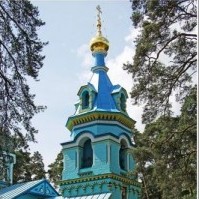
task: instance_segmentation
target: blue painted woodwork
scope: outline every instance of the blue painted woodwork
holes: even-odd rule
[[[87,125],[83,125],[80,127],[77,126],[72,130],[71,135],[74,138],[83,132],[89,132],[94,136],[98,136],[103,135],[112,134],[118,137],[118,138],[123,134],[125,134],[128,138],[129,140],[132,135],[132,134],[131,130],[126,128],[122,125],[116,122],[115,123],[113,122],[103,121],[104,120],[100,121],[96,121],[96,123],[92,122],[93,123],[88,123]]]
[[[131,140],[133,133],[129,125],[126,125],[125,121],[121,122],[121,117],[124,120],[132,121],[132,126],[134,125],[134,121],[130,119],[126,111],[126,104],[127,94],[126,90],[119,85],[112,85],[112,84],[107,74],[108,69],[105,65],[104,60],[106,53],[100,51],[93,53],[95,64],[91,69],[94,74],[93,79],[88,84],[81,87],[78,93],[79,101],[76,105],[76,111],[74,115],[69,117],[66,125],[71,132],[71,141],[62,143],[62,147],[64,167],[62,174],[62,180],[60,184],[63,197],[68,197],[89,196],[95,194],[108,193],[112,194],[111,199],[137,199],[140,191],[140,188],[135,176],[129,176],[128,173],[134,169],[135,165],[131,151],[133,147]]]
[[[104,52],[99,52],[91,54],[95,57],[95,66],[105,66],[105,62],[104,59],[106,55],[106,53]]]
[[[93,73],[91,80],[87,85],[82,86],[78,92],[79,99],[75,106],[75,114],[69,117],[67,121],[66,126],[71,133],[71,141],[62,143],[63,160],[64,164],[60,185],[63,196],[67,198],[89,198],[101,198],[102,194],[110,194],[107,199],[111,196],[111,199],[138,199],[140,188],[135,176],[128,174],[134,170],[135,164],[132,155],[132,150],[134,146],[131,140],[133,134],[132,129],[134,125],[135,121],[130,118],[126,111],[126,100],[128,96],[126,90],[119,85],[113,85],[108,76],[108,69],[105,64],[105,59],[109,46],[109,41],[102,35],[101,28],[100,6],[97,6],[98,13],[97,28],[97,35],[91,39],[90,46],[95,63],[91,70]]]
[[[14,165],[16,162],[16,155],[12,153],[8,153],[7,151],[1,151],[0,156],[0,162],[3,159],[5,161],[3,165],[3,171],[1,168],[0,179],[0,189],[4,188],[10,184],[14,183],[13,182],[13,169]]]
[[[31,199],[46,198],[59,196],[58,192],[53,188],[47,180],[43,179],[42,180],[30,181],[31,182],[20,183],[10,186],[0,190],[0,196],[4,199]]]
[[[85,90],[89,92],[88,93],[92,103],[90,103],[90,109],[88,110],[100,110],[120,112],[121,111],[126,114],[127,114],[125,108],[120,106],[120,104],[124,104],[126,102],[127,94],[124,88],[123,88],[119,85],[112,85],[112,84],[107,74],[108,69],[105,65],[104,62],[104,58],[105,54],[100,52],[96,52],[95,55],[96,64],[100,64],[99,65],[95,65],[92,69],[93,73],[98,76],[97,77],[95,83],[91,81],[86,85],[80,88],[79,93],[78,91],[78,96],[80,96],[80,101],[81,102],[76,105],[76,110],[77,110],[75,114],[76,115],[80,114],[82,109],[84,109],[84,103],[85,99],[84,94]],[[122,103],[120,103],[122,93],[124,93],[122,96]]]

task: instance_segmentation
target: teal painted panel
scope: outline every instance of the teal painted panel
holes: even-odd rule
[[[130,171],[134,170],[135,166],[135,162],[132,155],[130,153],[129,158],[129,169]]]
[[[63,180],[68,179],[76,178],[78,177],[77,175],[78,171],[77,164],[77,146],[76,148],[64,149],[63,152],[64,162],[63,160],[64,164],[64,169],[62,173],[62,178]]]
[[[83,126],[80,128],[75,128],[72,130],[72,134],[71,134],[73,139],[80,133],[85,131],[86,133],[86,131],[91,132],[96,136],[97,135],[106,135],[107,133],[111,133],[118,137],[122,134],[126,134],[127,136],[131,137],[131,132],[126,129],[121,127],[122,126],[116,125],[114,123],[114,125],[110,123],[111,124],[95,124],[84,126]]]
[[[111,172],[113,173],[120,174],[119,159],[119,153],[120,145],[114,142],[111,142],[110,149],[110,160],[111,158],[110,163]]]
[[[106,153],[107,147],[106,149],[107,142],[99,142],[92,144],[94,145],[95,159],[95,164],[106,164],[107,162],[107,156],[106,158],[107,152]]]
[[[15,199],[38,199],[38,196],[34,196],[29,194],[25,194],[25,195],[20,196]]]
[[[115,142],[111,140],[107,140],[103,141],[104,140],[101,141],[92,143],[93,153],[93,163],[92,167],[80,169],[81,160],[80,160],[82,149],[81,147],[75,147],[66,149],[65,148],[63,152],[64,156],[64,167],[62,179],[64,180],[82,177],[84,177],[88,175],[96,175],[108,173],[114,173],[120,175],[122,171],[124,174],[126,171],[121,170],[119,162],[119,156],[120,144]],[[127,168],[129,168],[129,171],[133,171],[135,163],[131,154],[130,154],[126,157],[128,158],[127,162],[128,164]]]
[[[51,197],[56,196],[58,195],[54,188],[46,181],[42,182],[44,183],[41,183],[37,186],[36,186],[29,191],[31,194],[41,195],[42,196],[46,196],[47,198],[47,196]]]
[[[127,199],[138,199],[138,188],[134,186],[128,184],[124,184],[123,182],[117,180],[113,180],[108,178],[106,179],[93,181],[82,183],[78,183],[65,185],[60,188],[63,189],[64,189],[63,196],[64,197],[73,199],[72,198],[78,199],[75,197],[79,197],[84,198],[92,195],[105,193],[104,194],[106,195],[107,193],[111,194],[111,199],[122,199],[122,191],[124,186],[126,189],[126,191]],[[111,187],[110,185],[111,183]]]
[[[83,183],[79,183],[66,185],[61,187],[61,189],[64,189],[63,196],[66,197],[74,197],[87,195],[86,196],[93,194],[109,193],[108,185],[108,181],[105,182],[105,180],[99,180],[90,182]]]
[[[111,195],[112,199],[122,199],[121,194],[122,196],[121,191],[119,188],[116,188],[112,190],[112,197]]]

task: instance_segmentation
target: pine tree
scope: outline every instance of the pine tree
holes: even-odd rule
[[[192,81],[197,69],[197,36],[196,32],[197,22],[197,11],[196,0],[132,0],[132,7],[133,13],[131,18],[135,28],[140,27],[140,33],[135,41],[136,47],[136,51],[133,59],[133,63],[128,63],[124,65],[124,69],[128,71],[132,75],[134,82],[132,89],[131,96],[134,104],[144,104],[143,122],[148,123],[152,121],[160,115],[171,115],[171,108],[172,104],[171,99],[171,95],[176,95],[176,100],[182,103],[192,87]]]
[[[31,159],[30,155],[31,155],[29,152],[21,150],[17,151],[15,151],[16,158],[17,160],[15,166],[14,164],[13,175],[13,182],[14,184],[20,182],[25,182],[30,181],[32,180],[31,176],[30,163]]]
[[[38,80],[38,76],[39,70],[42,68],[44,56],[41,54],[43,47],[47,44],[39,40],[37,33],[38,28],[44,25],[44,23],[39,17],[39,12],[37,7],[33,6],[31,2],[27,0],[5,0],[0,2],[0,74],[0,132],[2,139],[0,144],[0,148],[2,148],[2,143],[5,143],[7,137],[14,135],[21,139],[22,142],[35,141],[34,135],[38,131],[31,125],[31,120],[34,115],[46,107],[35,105],[34,100],[35,95],[30,93],[30,89],[28,83],[28,78],[33,78],[34,80]],[[8,149],[1,149],[4,150],[10,150]]]
[[[136,133],[136,139],[137,147],[134,151],[134,156],[137,163],[137,172],[138,172],[143,185],[143,194],[142,199],[158,198],[167,199],[171,199],[196,198],[196,180],[197,162],[196,158],[197,146],[196,142],[197,138],[197,90],[195,86],[186,98],[181,110],[180,116],[174,117],[169,116],[165,117],[161,117],[156,121],[150,124],[147,124],[143,134]]]
[[[134,83],[131,94],[132,100],[135,105],[141,104],[145,106],[142,118],[143,122],[147,124],[143,134],[136,132],[136,141],[137,147],[134,151],[134,156],[137,163],[137,173],[143,184],[143,199],[158,198],[166,199],[175,198],[196,198],[196,134],[197,118],[196,113],[197,101],[196,88],[194,80],[197,69],[197,50],[196,52],[197,38],[196,30],[197,24],[197,11],[196,0],[180,0],[176,1],[170,0],[132,0],[132,7],[133,13],[131,18],[135,28],[140,28],[140,33],[135,41],[136,49],[133,59],[133,63],[128,63],[124,65],[124,69],[128,71],[132,76]],[[173,117],[171,109],[172,103],[171,99],[174,94],[176,97],[176,101],[183,104],[180,116]]]
[[[32,180],[36,180],[40,179],[45,178],[45,172],[46,174],[44,166],[43,159],[42,155],[37,151],[36,151],[31,158],[31,160],[30,169],[33,175],[32,176]]]
[[[13,182],[15,183],[33,181],[31,180],[36,180],[40,179],[45,178],[45,172],[46,174],[44,167],[43,159],[40,153],[37,150],[31,157],[31,153],[27,151],[21,149],[17,151],[15,151],[16,157],[16,164],[14,165],[14,169]]]
[[[50,181],[55,184],[55,186],[59,184],[59,182],[61,179],[63,168],[63,155],[61,151],[57,156],[55,162],[54,162],[48,166],[49,168],[48,173]]]

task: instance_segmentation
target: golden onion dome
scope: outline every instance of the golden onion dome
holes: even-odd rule
[[[101,35],[96,35],[98,36],[93,37],[90,42],[90,48],[92,52],[99,51],[105,51],[107,52],[109,48],[109,42],[106,38]]]
[[[108,39],[107,39],[102,35],[101,30],[101,18],[100,14],[102,13],[101,10],[100,6],[98,4],[97,9],[98,13],[97,14],[97,35],[91,39],[90,44],[90,48],[92,52],[104,51],[107,52],[109,48],[109,43]]]

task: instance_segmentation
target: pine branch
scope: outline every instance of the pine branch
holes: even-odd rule
[[[25,35],[26,39],[27,39],[31,42],[36,43],[35,41],[30,39],[27,33],[18,23],[14,18],[10,16],[10,15],[0,3],[0,7],[6,14],[10,19],[10,20],[14,22],[15,24],[24,35]]]

